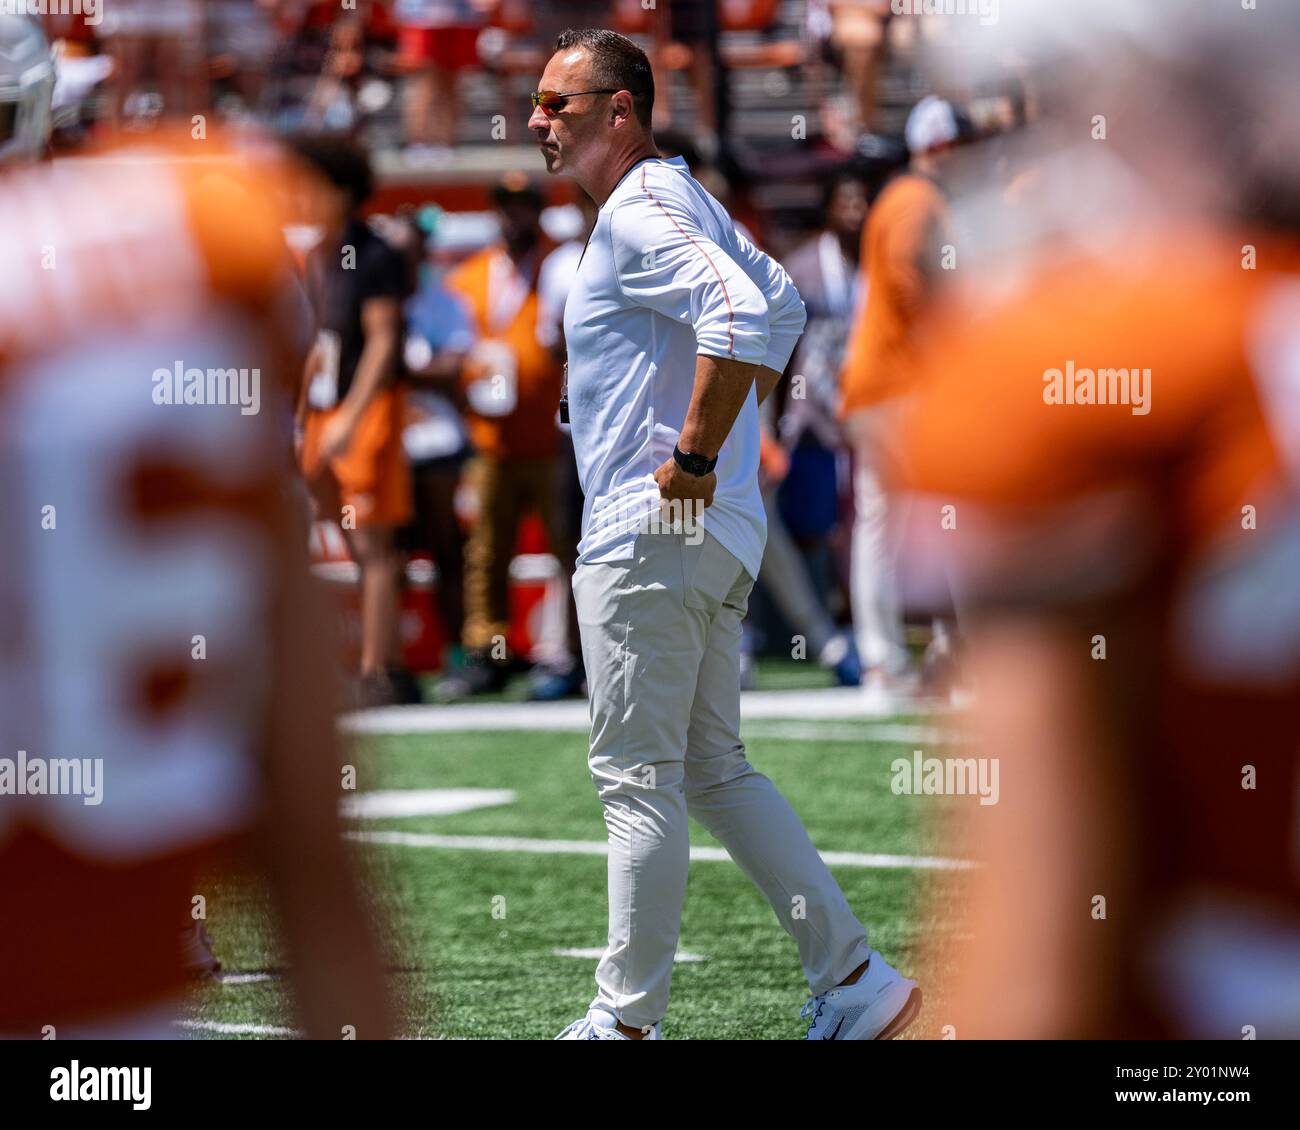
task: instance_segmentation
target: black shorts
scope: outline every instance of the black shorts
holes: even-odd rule
[[[437,519],[430,511],[425,484],[429,479],[445,476],[458,478],[464,464],[473,453],[468,446],[451,455],[411,463],[413,508],[412,521],[397,532],[397,548],[408,555],[420,552],[433,552],[435,548],[429,536],[430,525]]]

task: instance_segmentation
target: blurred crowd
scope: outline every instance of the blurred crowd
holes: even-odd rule
[[[894,19],[888,3],[809,3],[792,8],[773,2],[572,3],[542,12],[512,0],[362,0],[354,8],[310,0],[187,0],[169,5],[107,4],[96,23],[75,15],[44,17],[61,55],[55,102],[56,145],[75,146],[100,129],[146,130],[160,116],[266,122],[282,132],[335,134],[310,152],[341,192],[333,207],[301,219],[294,232],[317,330],[297,419],[300,451],[322,521],[338,522],[360,576],[359,702],[404,702],[422,695],[410,665],[441,668],[436,694],[445,701],[503,688],[512,675],[530,669],[530,695],[544,699],[582,693],[583,677],[568,586],[551,586],[567,613],[521,642],[512,627],[512,563],[535,514],[563,577],[572,570],[582,506],[566,427],[555,419],[564,355],[561,321],[566,282],[595,216],[585,202],[548,206],[554,194],[524,166],[493,184],[491,214],[446,213],[434,203],[377,216],[370,200],[376,151],[399,150],[407,167],[436,169],[454,155],[467,74],[488,75],[505,95],[511,75],[538,73],[555,32],[571,23],[608,23],[645,41],[661,79],[654,117],[661,153],[682,156],[718,199],[753,217],[734,167],[718,160],[716,74],[719,34],[748,36],[749,64],[800,69],[818,111],[813,140],[829,154],[801,226],[776,226],[773,243],[808,305],[809,328],[779,394],[765,407],[763,480],[770,532],[762,579],[746,632],[746,686],[754,683],[753,653],[819,662],[830,682],[894,692],[918,689],[893,582],[880,461],[882,401],[923,284],[913,271],[875,280],[870,330],[846,359],[849,337],[866,316],[867,206],[910,151],[913,173],[881,199],[906,227],[907,256],[920,257],[945,209],[937,171],[946,153],[973,132],[950,103],[932,100],[909,121],[906,143],[887,160],[863,160],[860,142],[877,125],[878,75],[887,51],[919,43],[918,21]],[[442,655],[409,658],[399,627],[410,555],[431,559]],[[924,672],[928,689],[947,692],[947,635],[936,619]],[[326,268],[340,246],[357,247],[361,271]],[[676,70],[688,77],[690,112],[666,76]],[[764,233],[738,224],[760,245]]]
[[[527,161],[491,181],[491,212],[448,211],[431,202],[377,215],[373,198],[377,150],[396,145],[409,167],[435,169],[454,156],[468,75],[490,76],[507,102],[510,76],[538,73],[553,32],[572,22],[606,22],[643,39],[660,75],[684,71],[692,91],[689,117],[666,81],[654,112],[661,153],[684,156],[697,178],[731,209],[745,235],[778,256],[805,299],[809,324],[784,381],[764,408],[762,480],[770,536],[746,631],[745,685],[755,685],[754,655],[782,655],[820,665],[828,684],[862,685],[883,703],[917,694],[948,696],[961,690],[952,597],[904,598],[897,573],[905,513],[890,496],[890,475],[901,464],[898,411],[911,387],[922,315],[969,257],[996,248],[1009,203],[1034,198],[1051,167],[1016,150],[1037,127],[1037,80],[1024,65],[940,66],[986,9],[973,4],[965,17],[926,19],[906,4],[812,0],[806,3],[572,3],[553,13],[508,0],[362,0],[353,8],[307,0],[195,0],[163,6],[112,3],[94,26],[81,17],[45,17],[51,34],[64,36],[55,122],[68,139],[105,124],[144,129],[153,117],[211,110],[235,120],[250,116],[286,132],[330,135],[304,149],[337,194],[304,207],[293,232],[314,337],[296,416],[298,451],[322,522],[338,526],[359,574],[359,702],[412,702],[424,694],[416,668],[441,672],[433,693],[446,702],[501,688],[525,670],[536,699],[582,694],[584,680],[568,586],[551,584],[547,625],[518,631],[518,553],[548,549],[560,579],[572,572],[582,507],[566,426],[556,415],[564,361],[563,295],[595,216],[585,199],[561,204]],[[815,205],[801,209],[799,225],[753,209],[753,180],[718,154],[714,66],[739,43],[773,69],[799,68],[815,115],[811,140],[821,151]],[[412,657],[401,627],[410,559],[429,560],[442,653]],[[902,84],[908,96],[895,132],[884,127]],[[966,220],[955,224],[949,201],[966,191]],[[340,265],[341,249],[353,249],[357,262]],[[399,131],[372,128],[384,114]],[[967,149],[987,156],[952,164]]]
[[[337,139],[310,152],[344,195],[334,213],[316,219],[308,269],[324,319],[299,415],[309,480],[343,487],[342,505],[354,504],[362,533],[345,530],[364,577],[396,577],[405,551],[428,552],[437,568],[437,605],[454,653],[437,693],[444,700],[500,689],[530,658],[512,652],[510,570],[525,516],[536,512],[564,577],[573,570],[582,509],[567,426],[557,415],[564,357],[562,318],[567,285],[596,216],[590,201],[547,210],[542,186],[522,171],[508,172],[492,186],[492,238],[466,255],[452,247],[455,218],[431,206],[360,219],[372,176],[362,148]],[[780,392],[765,409],[762,478],[770,531],[760,584],[765,597],[748,633],[747,657],[762,648],[821,665],[838,685],[867,684],[881,694],[917,690],[896,589],[883,470],[888,410],[906,373],[910,326],[928,286],[922,266],[941,237],[946,207],[938,172],[960,140],[959,118],[951,103],[931,97],[914,109],[907,126],[911,165],[890,181],[868,214],[873,185],[860,173],[841,169],[824,185],[820,224],[784,260],[807,306],[809,324]],[[376,580],[362,604],[383,620],[363,625],[362,670],[372,696],[414,693],[397,645],[397,582]],[[532,667],[532,697],[546,699],[581,693],[583,678],[569,600],[569,629]],[[947,691],[949,635],[936,620],[922,689]],[[728,192],[718,170],[703,166],[690,143],[664,132],[660,152],[686,155],[701,178]],[[384,364],[401,380],[356,379],[367,349],[382,331]],[[458,490],[462,480],[472,488],[474,517],[462,534]],[[357,269],[338,263],[347,247],[359,247]],[[338,497],[321,503],[323,516],[338,513]],[[382,326],[371,317],[381,304],[387,315]],[[330,295],[330,284],[348,291],[346,300]],[[875,272],[864,269],[874,243]],[[332,264],[318,280],[313,264]]]
[[[94,122],[134,123],[213,110],[225,117],[255,116],[284,128],[356,129],[388,115],[401,121],[397,132],[382,131],[382,143],[404,147],[408,159],[436,162],[447,157],[460,129],[464,73],[486,74],[503,94],[512,77],[534,74],[563,27],[606,26],[634,37],[649,50],[663,96],[656,107],[654,126],[689,128],[707,155],[718,146],[715,96],[719,59],[729,66],[802,69],[809,83],[821,133],[848,152],[863,131],[877,127],[876,83],[890,49],[908,50],[919,37],[919,21],[894,19],[889,0],[728,0],[715,5],[697,0],[574,0],[546,7],[519,0],[262,0],[103,0],[62,6],[75,14],[41,15],[49,37],[60,42],[65,64],[56,100],[61,126],[72,134]],[[675,96],[667,75],[682,72],[690,95]],[[749,37],[718,54],[719,35]]]

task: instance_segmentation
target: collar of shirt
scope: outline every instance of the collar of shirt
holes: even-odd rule
[[[648,156],[638,160],[624,172],[611,190],[605,202],[601,207],[600,212],[609,211],[616,204],[620,191],[627,183],[632,174],[648,161],[654,161],[689,172],[689,168],[682,157],[669,158],[656,156]]]

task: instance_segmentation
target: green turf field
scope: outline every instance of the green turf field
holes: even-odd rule
[[[368,843],[359,845],[370,892],[384,921],[391,981],[404,1035],[451,1038],[549,1038],[583,1012],[593,993],[595,957],[556,956],[556,949],[596,950],[605,941],[605,859],[601,856]],[[483,788],[514,790],[515,802],[451,815],[378,819],[349,823],[356,831],[603,842],[601,811],[586,768],[584,734],[513,730],[377,736],[357,740],[358,790]],[[730,861],[692,861],[679,949],[704,960],[677,962],[664,1038],[801,1038],[799,1010],[807,995],[794,947],[764,900]],[[751,761],[789,797],[820,850],[912,856],[942,855],[934,827],[937,799],[891,794],[889,762],[910,753],[914,742],[868,740],[872,722],[752,722],[745,731]],[[253,881],[218,883],[209,898],[208,923],[227,980],[203,986],[188,1015],[192,1034],[252,1038],[280,1035],[294,1023],[264,892]],[[923,968],[922,941],[944,942],[959,927],[952,902],[965,873],[912,867],[833,866],[833,871],[878,948],[894,965],[923,981],[925,1008],[906,1036],[935,1039],[943,1026],[942,969]],[[717,845],[693,823],[692,845]]]

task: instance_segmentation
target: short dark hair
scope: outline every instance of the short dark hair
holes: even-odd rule
[[[655,134],[655,146],[664,157],[680,156],[692,172],[702,165],[701,153],[688,133],[670,127],[669,129]]]
[[[839,189],[845,185],[854,185],[862,189],[864,196],[870,197],[866,178],[849,165],[843,165],[834,170],[831,176],[822,182],[821,211],[823,215],[829,210]]]
[[[536,211],[541,212],[545,205],[545,197],[540,187],[526,174],[516,171],[510,171],[503,175],[493,186],[490,193],[493,203],[499,206],[513,202],[525,202],[532,206]]]
[[[558,52],[576,48],[584,49],[592,60],[591,79],[594,88],[624,89],[633,95],[635,115],[646,131],[650,129],[655,95],[653,74],[650,62],[644,51],[628,38],[612,30],[590,29],[566,29],[557,36],[554,50]]]
[[[350,202],[350,210],[355,210],[371,196],[374,188],[373,174],[367,152],[350,136],[334,133],[303,133],[290,138],[290,149],[330,183],[347,194]]]

